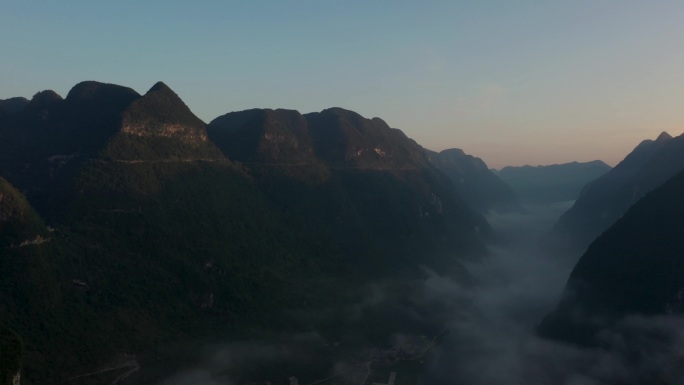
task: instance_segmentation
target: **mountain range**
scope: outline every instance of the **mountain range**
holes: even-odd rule
[[[369,119],[337,107],[310,114],[284,110],[252,110],[226,114],[205,125],[168,86],[159,82],[142,96],[128,87],[89,81],[76,84],[64,99],[52,91],[39,92],[27,103],[15,98],[0,102],[0,195],[3,257],[0,261],[0,319],[23,340],[22,383],[60,383],[134,354],[143,369],[135,376],[140,384],[158,380],[169,368],[193,358],[186,345],[198,341],[226,341],[285,332],[315,332],[334,342],[354,334],[381,340],[406,325],[402,318],[349,318],[345,308],[363,300],[367,284],[384,277],[403,277],[407,282],[423,275],[422,266],[466,280],[459,262],[486,254],[485,242],[494,236],[484,217],[466,203],[452,181],[431,164],[420,146],[378,118]]]
[[[509,166],[495,172],[498,177],[513,189],[521,201],[525,203],[542,204],[571,201],[577,199],[586,184],[603,175],[612,168],[600,160],[582,163],[576,162],[543,166]]]
[[[560,219],[554,230],[554,234],[565,237],[581,245],[587,245],[621,217],[635,203],[646,194],[662,184],[684,168],[684,136],[672,137],[664,132],[654,140],[646,140],[642,142],[616,166],[606,174],[586,185],[574,204]]]
[[[523,210],[513,189],[490,170],[482,159],[466,154],[463,150],[455,148],[436,152],[425,150],[429,161],[451,179],[466,202],[484,213],[491,210],[502,213]]]
[[[362,351],[362,341],[383,344],[396,331],[437,335],[448,319],[429,303],[421,302],[416,283],[431,275],[448,276],[465,288],[476,283],[464,266],[487,256],[487,244],[499,241],[483,215],[490,212],[524,214],[522,203],[544,204],[577,200],[561,218],[554,233],[590,245],[574,268],[559,306],[537,328],[541,336],[592,346],[601,345],[601,331],[614,327],[623,317],[679,314],[684,311],[682,271],[684,207],[680,198],[684,192],[684,136],[673,138],[666,133],[642,143],[613,169],[601,161],[491,171],[483,161],[456,148],[433,153],[381,120],[336,107],[305,114],[292,110],[255,109],[226,113],[205,125],[167,85],[158,82],[143,95],[127,87],[88,81],[75,85],[64,98],[50,90],[37,93],[31,100],[16,98],[0,100],[0,342],[0,381],[12,381],[19,371],[23,384],[61,383],[70,380],[110,383],[126,372],[90,375],[125,361],[137,370],[132,383],[156,383],[170,370],[197,360],[195,351],[210,343],[312,333],[322,340],[320,354],[306,362],[266,368],[246,365],[237,376],[247,381],[263,370],[284,379],[296,364],[303,382],[327,376],[343,349]],[[393,282],[377,310],[359,314],[359,303],[365,303],[377,282]],[[345,348],[331,348],[343,340]]]
[[[681,198],[684,193],[684,170],[679,173],[654,190],[648,193],[630,208],[619,220],[593,241],[574,268],[566,286],[565,293],[556,310],[546,317],[539,327],[540,333],[544,336],[584,345],[598,345],[602,344],[600,332],[616,325],[618,321],[630,315],[653,316],[680,314],[684,313],[684,265],[681,260],[684,253],[684,202]]]

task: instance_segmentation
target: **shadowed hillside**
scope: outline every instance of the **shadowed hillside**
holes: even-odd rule
[[[485,220],[460,199],[452,183],[429,163],[418,145],[377,118],[369,119],[338,108],[304,116],[294,111],[256,110],[227,115],[213,122],[208,131],[169,87],[159,82],[143,96],[125,87],[86,81],[75,86],[64,100],[50,90],[39,93],[18,113],[0,115],[0,170],[50,225],[50,241],[5,249],[0,264],[0,317],[25,340],[23,381],[28,384],[63,381],[73,377],[84,378],[135,353],[136,382],[149,383],[176,365],[192,361],[187,347],[205,342],[264,337],[276,333],[315,332],[328,339],[387,339],[392,332],[378,319],[350,317],[345,308],[361,301],[368,282],[396,276],[408,281],[422,276],[421,265],[464,279],[458,260],[482,256],[490,230]],[[315,372],[327,373],[335,364],[322,356]]]
[[[491,210],[499,212],[518,211],[522,210],[514,191],[488,168],[486,164],[479,158],[465,154],[461,149],[448,149],[438,153],[426,150],[427,157],[435,166],[451,179],[461,195],[472,207],[484,212]]]
[[[662,133],[656,140],[646,140],[641,143],[621,162],[612,170],[586,186],[575,203],[560,219],[554,230],[555,234],[565,236],[583,245],[588,244],[616,221],[635,203],[646,194],[659,186],[684,168],[684,136],[673,138],[666,133]]]
[[[620,319],[628,315],[654,315],[681,314],[684,310],[682,296],[684,285],[684,265],[681,258],[684,252],[684,202],[681,198],[684,193],[684,173],[680,172],[660,187],[647,194],[635,204],[613,225],[594,241],[576,265],[567,283],[564,296],[556,310],[547,317],[539,328],[541,334],[548,337],[584,344],[598,344],[598,331],[614,325]]]

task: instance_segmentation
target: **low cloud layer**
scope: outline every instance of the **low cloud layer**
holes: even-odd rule
[[[432,385],[450,384],[469,385],[546,385],[683,384],[684,347],[684,323],[681,317],[640,318],[629,317],[610,330],[604,331],[602,335],[603,349],[585,349],[553,341],[543,340],[534,335],[534,328],[557,303],[570,272],[579,255],[576,251],[568,255],[550,255],[540,247],[539,239],[548,231],[564,206],[531,208],[527,215],[514,214],[489,217],[491,225],[500,232],[508,242],[505,247],[491,249],[491,256],[484,261],[466,266],[479,282],[478,286],[467,291],[455,290],[450,294],[457,297],[465,295],[473,307],[472,312],[460,317],[454,317],[450,325],[450,333],[438,350],[424,383]]]
[[[425,269],[423,281],[381,281],[359,288],[364,299],[358,303],[338,310],[335,318],[352,327],[375,324],[371,320],[382,320],[377,334],[396,332],[395,339],[408,338],[400,333],[430,335],[447,323],[448,333],[432,354],[422,385],[652,385],[684,385],[684,319],[672,316],[650,318],[629,317],[600,335],[603,349],[587,349],[535,337],[534,328],[557,304],[571,270],[582,252],[577,250],[561,254],[545,251],[539,241],[551,228],[568,204],[530,208],[527,214],[492,215],[487,219],[502,237],[501,245],[490,248],[490,255],[481,261],[464,264],[475,282],[467,282]],[[235,343],[205,348],[203,364],[190,370],[181,371],[164,381],[163,385],[199,385],[234,384],[234,374],[257,364],[284,363],[293,369],[302,368],[341,346],[366,346],[369,350],[357,349],[352,355],[342,354],[330,360],[329,375],[357,385],[365,379],[369,351],[383,345],[372,337],[373,327],[333,336],[322,330],[306,334],[279,337],[269,341]],[[269,378],[287,378],[285,372]]]

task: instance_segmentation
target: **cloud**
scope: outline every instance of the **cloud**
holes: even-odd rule
[[[446,384],[473,385],[584,385],[651,384],[674,385],[684,383],[684,320],[680,317],[627,317],[612,328],[603,331],[601,338],[603,344],[601,349],[589,349],[538,338],[533,331],[537,323],[556,305],[577,255],[550,255],[540,245],[537,239],[549,229],[564,207],[531,207],[528,214],[493,215],[488,218],[493,227],[501,233],[508,242],[505,247],[491,249],[491,256],[483,261],[466,265],[480,284],[465,291],[473,309],[468,313],[452,319],[448,336],[439,347],[424,383],[436,385]],[[460,288],[451,293],[454,297],[463,298],[464,289]],[[450,295],[448,291],[440,294]]]
[[[303,333],[291,335],[284,334],[267,341],[240,341],[227,344],[219,344],[206,346],[196,353],[200,358],[200,364],[193,368],[180,370],[161,382],[160,385],[220,385],[239,383],[241,378],[252,375],[261,368],[278,367],[283,363],[290,365],[293,369],[311,362],[315,361],[317,352],[325,345],[325,341],[318,333]],[[280,377],[285,378],[295,373],[283,372]]]
[[[162,385],[208,385],[237,383],[241,373],[258,363],[260,367],[284,362],[288,368],[304,368],[329,354],[333,350],[354,347],[346,351],[339,350],[323,370],[322,375],[344,377],[351,383],[358,383],[367,373],[366,362],[370,349],[412,338],[423,330],[433,332],[447,324],[449,332],[433,352],[424,383],[430,385],[636,385],[644,384],[675,385],[684,383],[684,318],[674,316],[652,317],[629,317],[601,333],[602,348],[590,349],[538,338],[534,333],[535,326],[557,303],[569,274],[578,255],[549,254],[539,243],[539,238],[549,230],[566,206],[529,207],[526,214],[493,214],[487,218],[504,240],[503,246],[491,247],[489,256],[478,262],[465,263],[465,267],[475,278],[475,284],[463,284],[449,276],[423,268],[423,278],[411,280],[380,280],[359,289],[362,299],[356,304],[339,308],[321,317],[334,317],[338,330],[279,336],[266,341],[248,341],[207,347],[200,353],[202,364],[189,370],[180,371],[164,381]],[[386,337],[388,332],[394,333],[393,339],[378,343],[373,334]],[[282,373],[278,378],[286,378],[294,372]]]

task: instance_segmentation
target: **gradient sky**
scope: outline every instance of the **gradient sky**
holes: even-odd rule
[[[368,117],[378,116],[432,150],[458,147],[485,160],[491,167],[528,164],[546,164],[601,159],[613,165],[644,138],[654,138],[663,130],[679,136],[684,130],[684,1],[678,0],[455,1],[354,0],[136,1],[64,1],[4,0],[0,4],[0,99],[16,96],[30,97],[42,89],[52,89],[65,96],[72,86],[85,79],[126,85],[143,93],[160,79],[174,89],[198,116],[207,121],[227,112],[255,107],[288,108],[309,112],[339,105]]]

